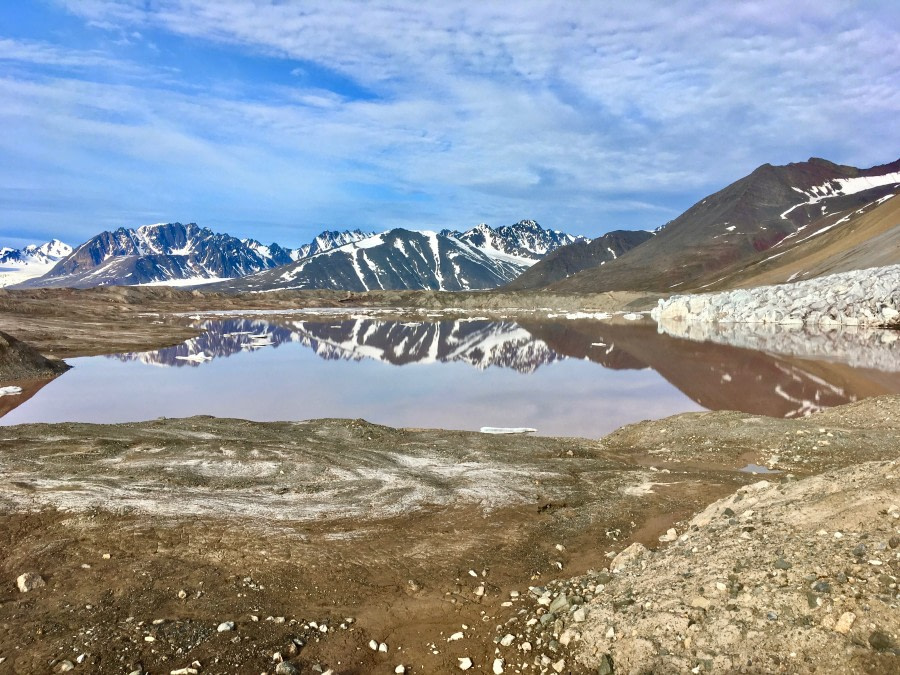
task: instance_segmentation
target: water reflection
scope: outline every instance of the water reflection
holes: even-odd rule
[[[537,427],[540,434],[600,436],[626,423],[699,409],[734,410],[780,417],[794,417],[878,394],[900,393],[900,343],[895,334],[878,331],[823,335],[729,329],[674,335],[651,322],[553,321],[494,322],[483,319],[428,322],[403,322],[360,318],[326,321],[209,320],[197,324],[205,332],[184,344],[156,351],[74,360],[75,368],[3,418],[1,424],[72,420],[106,422],[201,414],[268,420],[322,417],[359,417],[391,425],[476,429],[482,426]]]
[[[243,319],[202,321],[197,324],[204,332],[199,336],[180,345],[155,351],[113,355],[109,358],[166,366],[198,366],[215,358],[227,357],[237,353],[294,343],[307,347],[322,359],[354,361],[370,359],[399,366],[417,363],[466,363],[480,370],[492,367],[508,368],[523,373],[532,373],[539,367],[563,358],[515,322],[497,322],[481,319],[434,322],[403,322],[368,319],[352,319],[334,322],[293,321],[282,323]]]

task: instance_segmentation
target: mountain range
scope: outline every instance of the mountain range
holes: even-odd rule
[[[446,291],[543,289],[563,293],[627,290],[664,293],[715,290],[784,282],[852,270],[900,263],[900,200],[893,198],[900,188],[900,161],[864,169],[815,158],[782,166],[765,165],[693,205],[681,215],[652,232],[614,231],[590,241],[525,220],[495,229],[483,223],[468,230],[416,231],[398,228],[375,234],[358,231],[324,232],[307,245],[292,249],[211,231],[193,224],[167,223],[103,232],[69,252],[60,242],[0,254],[0,283],[24,288],[148,284],[189,285],[204,283],[209,290],[231,292],[293,289],[374,290],[429,289]]]
[[[510,281],[549,252],[582,238],[543,228],[532,220],[494,229],[482,223],[468,231],[417,232],[398,228],[375,235],[358,230],[323,232],[307,245],[294,249],[214,232],[195,224],[165,223],[102,232],[74,249],[41,275],[17,285],[22,288],[154,284],[177,285],[207,284],[211,290],[334,289],[356,291],[376,289],[424,289],[457,290],[494,288]]]
[[[547,254],[562,246],[579,241],[579,237],[543,228],[534,221],[525,221],[495,229],[483,224],[464,232],[445,230],[440,232],[414,231],[398,228],[341,246],[278,268],[215,285],[211,289],[231,291],[260,291],[298,289],[332,289],[358,292],[372,290],[428,289],[450,291],[492,289],[514,280],[525,270]]]

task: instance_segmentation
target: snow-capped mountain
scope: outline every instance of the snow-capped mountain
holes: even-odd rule
[[[300,344],[312,350],[322,359],[359,361],[371,359],[398,366],[416,363],[461,362],[482,370],[491,367],[509,368],[523,373],[533,372],[540,366],[563,358],[518,324],[477,319],[440,322],[400,322],[358,318],[335,322],[298,321],[282,323],[243,319],[205,321],[198,325],[204,333],[180,345],[150,352],[111,355],[110,358],[166,366],[196,366],[216,358],[224,358],[237,353],[292,343]]]
[[[450,235],[479,249],[492,257],[499,258],[506,256],[526,264],[536,262],[554,250],[577,241],[586,241],[585,237],[571,235],[559,231],[542,228],[538,223],[532,220],[523,220],[515,224],[494,229],[482,223],[464,232],[444,230],[442,234]]]
[[[47,272],[60,260],[72,252],[72,247],[56,239],[40,245],[29,245],[21,249],[17,249],[6,247],[0,249],[0,287],[20,283],[28,279],[41,276]]]
[[[123,228],[98,234],[76,248],[41,276],[23,283],[21,287],[71,287],[80,288],[104,285],[129,285],[144,284],[189,285],[242,276],[290,263],[306,256],[308,251],[322,251],[335,244],[354,240],[365,235],[359,232],[325,232],[303,247],[296,249],[285,248],[275,243],[265,245],[253,239],[240,240],[228,234],[217,233],[192,223],[161,223],[135,228]]]
[[[492,289],[510,282],[550,251],[581,238],[544,229],[532,221],[524,221],[496,230],[482,224],[462,234],[446,230],[440,232],[414,231],[399,228],[371,236],[304,258],[293,264],[212,286],[217,290],[238,291],[262,291],[296,289],[327,289],[352,291],[418,289],[453,291]]]
[[[301,247],[295,251],[294,261],[310,256],[373,236],[373,233],[367,233],[357,229],[350,231],[324,231],[315,238],[312,242]]]
[[[764,164],[745,177],[708,196],[657,231],[655,236],[611,262],[585,270],[550,286],[561,292],[591,292],[615,290],[687,291],[750,285],[755,277],[759,283],[785,282],[817,265],[819,274],[900,263],[900,233],[891,196],[900,193],[900,161],[865,169],[835,164],[818,157],[807,161],[779,166]],[[870,221],[865,233],[861,230],[861,219]],[[789,258],[795,259],[791,266],[782,265]]]

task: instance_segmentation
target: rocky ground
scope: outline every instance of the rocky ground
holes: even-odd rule
[[[732,412],[689,414],[625,427],[598,441],[387,428],[356,420],[261,423],[203,417],[116,425],[67,424],[3,427],[0,437],[0,674],[65,672],[130,673],[432,673],[897,672],[900,614],[897,610],[900,397],[885,395],[792,421]],[[60,356],[164,346],[193,333],[187,313],[375,303],[391,314],[464,311],[479,298],[442,294],[348,297],[344,294],[240,296],[207,296],[168,289],[0,292],[0,326]],[[646,299],[626,294],[571,302],[571,310],[609,311],[646,306]],[[516,311],[531,313],[552,301],[535,296]],[[495,298],[487,312],[508,313],[512,300]]]
[[[7,427],[0,440],[3,559],[0,563],[0,669],[17,673],[54,672],[72,667],[83,672],[275,672],[279,658],[302,672],[393,672],[401,664],[410,673],[455,672],[470,659],[473,672],[591,672],[609,662],[619,673],[701,668],[696,672],[796,672],[795,664],[841,672],[890,672],[898,631],[896,605],[897,557],[889,542],[897,534],[894,466],[900,433],[900,398],[886,396],[792,422],[735,413],[690,414],[627,427],[599,441],[498,436],[462,432],[399,430],[346,420],[267,424],[205,418],[100,426],[71,424]],[[773,466],[768,487],[751,487],[760,477],[737,469],[749,463]],[[837,623],[847,611],[859,617],[847,636],[828,627],[827,615]],[[617,555],[635,541],[649,548],[626,567]],[[713,499],[730,498],[688,522]],[[21,582],[38,586],[23,593],[15,584]],[[863,563],[852,552],[866,545]],[[817,649],[827,637],[834,648]]]

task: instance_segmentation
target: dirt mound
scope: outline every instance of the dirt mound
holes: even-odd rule
[[[787,672],[896,673],[900,667],[900,615],[897,611],[900,546],[900,462],[871,462],[797,481],[775,482],[763,481],[743,487],[697,514],[681,532],[671,530],[659,540],[672,542],[654,553],[636,543],[612,559],[609,570],[532,590],[538,606],[520,619],[522,635],[539,645],[555,644],[560,653],[549,652],[548,663],[563,661],[578,672],[623,673],[691,672],[696,673],[762,673]],[[548,627],[543,638],[528,633],[528,624]]]
[[[52,378],[68,370],[69,366],[62,361],[46,358],[33,348],[10,335],[0,331],[0,382],[42,378]]]

